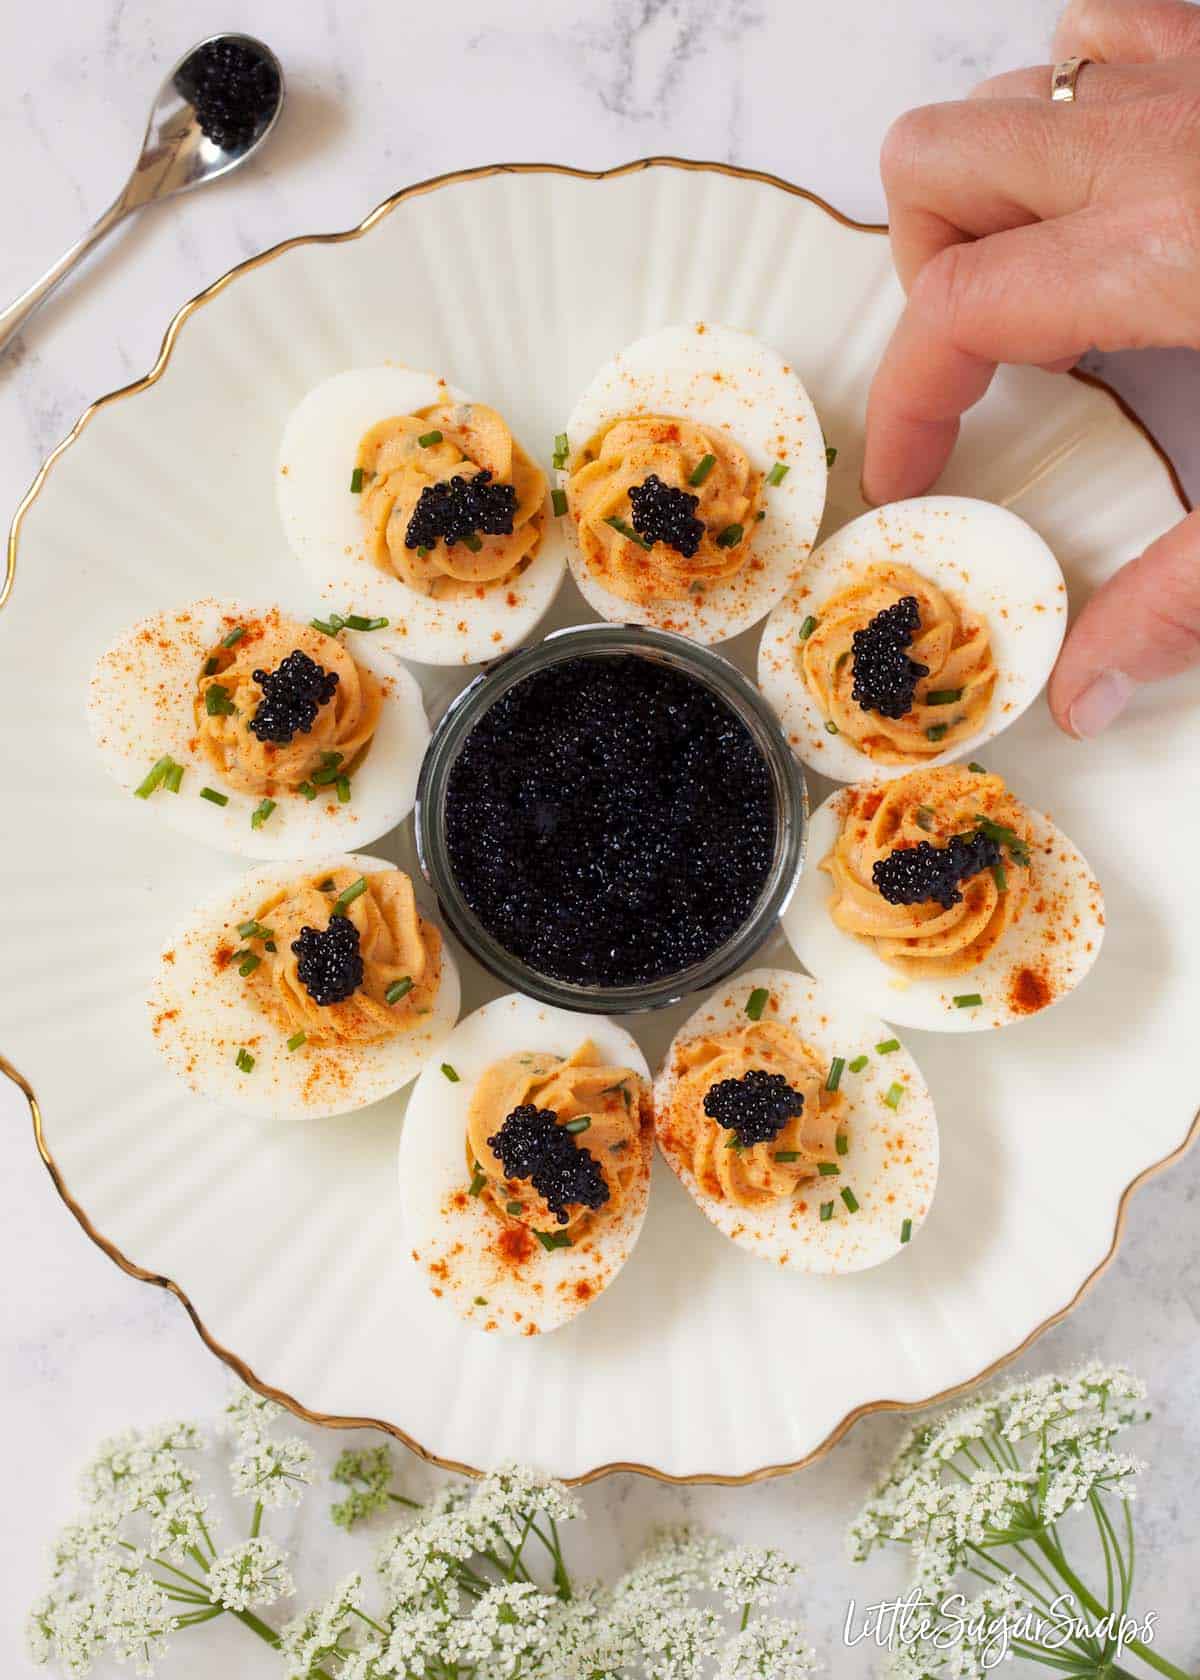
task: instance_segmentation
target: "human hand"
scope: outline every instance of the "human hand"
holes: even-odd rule
[[[1086,349],[1200,345],[1200,7],[1181,0],[1071,0],[1055,34],[1054,57],[1085,56],[1074,103],[1050,101],[1050,66],[1006,73],[981,84],[967,100],[911,110],[890,128],[881,153],[893,255],[908,301],[875,377],[868,405],[863,491],[875,503],[920,494],[931,485],[952,451],[963,413],[983,396],[999,363],[1012,361],[1065,372]],[[1051,710],[1061,728],[1080,737],[1094,736],[1115,719],[1138,686],[1200,664],[1200,516],[1186,517],[1108,580],[1085,606],[1069,633],[1048,687]]]

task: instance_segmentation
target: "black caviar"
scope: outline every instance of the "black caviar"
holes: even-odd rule
[[[739,1078],[725,1079],[714,1084],[705,1095],[703,1106],[705,1114],[733,1133],[739,1146],[747,1148],[760,1143],[772,1141],[791,1119],[803,1114],[804,1096],[788,1084],[785,1075],[752,1068]]]
[[[767,880],[774,857],[777,824],[770,771],[747,729],[725,702],[700,682],[650,658],[622,655],[566,658],[513,684],[474,725],[449,773],[444,806],[449,859],[463,897],[485,928],[506,950],[546,976],[582,985],[625,986],[661,979],[702,961],[727,942],[748,920]]]
[[[669,486],[652,472],[642,484],[631,486],[628,493],[631,507],[633,528],[651,544],[660,540],[687,558],[695,556],[704,532],[704,524],[695,514],[700,498],[683,490]]]
[[[301,983],[317,1006],[327,1006],[343,1002],[361,985],[364,975],[358,927],[346,916],[333,916],[324,931],[305,925],[290,949],[299,958],[297,972]]]
[[[260,668],[253,671],[253,680],[261,687],[263,695],[248,726],[260,741],[283,745],[290,744],[296,732],[310,733],[320,706],[329,702],[333,697],[339,682],[338,674],[326,670],[302,650],[296,649],[286,656],[274,673]]]
[[[918,845],[898,848],[873,864],[872,873],[874,883],[885,900],[896,905],[932,901],[947,909],[961,901],[960,883],[986,870],[993,869],[1001,862],[1000,848],[995,840],[978,832],[968,835],[954,835],[943,848],[922,840]]]
[[[177,92],[193,106],[202,131],[211,142],[229,151],[250,144],[266,126],[277,107],[281,81],[275,64],[251,43],[221,38],[203,44],[184,61],[173,81]]]
[[[493,483],[490,470],[485,469],[470,477],[453,476],[449,481],[438,481],[423,488],[406,530],[405,543],[407,548],[432,548],[440,538],[449,546],[459,541],[470,543],[478,531],[488,535],[512,535],[517,500],[515,486],[509,483]]]
[[[929,673],[929,668],[911,659],[906,651],[920,627],[919,604],[915,596],[905,596],[873,617],[867,626],[853,634],[853,700],[864,710],[872,710],[889,719],[899,719],[911,710],[917,681]]]
[[[489,1147],[498,1155],[507,1178],[528,1180],[542,1197],[560,1225],[568,1223],[571,1204],[597,1210],[609,1200],[610,1192],[601,1168],[588,1149],[577,1144],[575,1137],[558,1124],[556,1112],[523,1103],[509,1112],[498,1132],[487,1139]]]

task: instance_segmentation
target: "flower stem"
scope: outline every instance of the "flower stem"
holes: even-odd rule
[[[263,1505],[261,1500],[256,1500],[254,1507],[250,1529],[250,1538],[257,1538],[260,1534],[263,1512]]]
[[[1103,1618],[1107,1613],[1104,1606],[1088,1589],[1071,1568],[1061,1550],[1044,1534],[1034,1538],[1036,1544],[1074,1593],[1080,1603],[1094,1615]],[[1161,1656],[1142,1640],[1132,1637],[1125,1641],[1125,1649],[1170,1680],[1196,1680],[1193,1676]],[[1117,1674],[1115,1667],[1111,1672]]]

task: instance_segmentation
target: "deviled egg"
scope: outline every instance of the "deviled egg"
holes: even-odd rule
[[[562,537],[548,510],[546,476],[521,446],[498,410],[471,400],[433,374],[393,365],[344,371],[312,389],[293,410],[285,426],[278,462],[278,504],[287,540],[324,600],[337,612],[386,617],[400,653],[420,663],[454,666],[494,658],[526,639],[553,599],[564,573]]]
[[[252,857],[301,859],[327,852],[341,842],[370,842],[399,824],[410,812],[429,731],[419,687],[404,665],[376,642],[368,620],[350,620],[359,629],[301,623],[276,607],[261,609],[233,600],[206,599],[143,619],[121,634],[94,667],[88,694],[88,719],[103,762],[116,780],[174,828],[215,846]]]
[[[248,1113],[281,1117],[317,1117],[356,1110],[387,1096],[411,1081],[453,1028],[459,1008],[459,976],[437,926],[418,906],[410,878],[394,866],[366,855],[342,855],[315,863],[276,865],[251,872],[201,906],[165,947],[148,1000],[152,1035],[167,1063],[193,1090]]]
[[[713,994],[686,1022],[673,1041],[653,1089],[658,1147],[700,1209],[725,1236],[763,1259],[812,1274],[860,1271],[892,1258],[911,1241],[929,1213],[938,1174],[938,1134],[932,1099],[915,1061],[883,1025],[844,1006],[818,982],[789,970],[759,969],[740,976]]]
[[[795,582],[815,539],[824,503],[827,475],[824,440],[813,404],[791,365],[757,339],[727,327],[700,322],[665,328],[635,342],[599,371],[572,411],[555,457],[575,580],[588,603],[605,619],[677,631],[706,644],[728,639],[762,618]]]
[[[803,874],[783,919],[784,932],[797,955],[814,974],[892,1022],[930,1030],[971,1031],[1001,1026],[1039,1012],[1077,986],[1098,955],[1104,927],[1104,896],[1084,857],[1048,817],[1020,803],[1000,778],[975,763],[916,770],[891,781],[863,784],[835,792],[813,813],[808,834],[809,857],[819,865]]]
[[[771,613],[759,647],[758,684],[776,712],[796,754],[806,765],[837,781],[894,776],[921,765],[947,763],[982,745],[1022,715],[1046,684],[1066,630],[1067,596],[1060,566],[1043,539],[1016,515],[989,502],[935,495],[873,509],[838,530],[815,550],[794,588]]]
[[[406,1247],[432,1290],[476,1329],[510,1335],[532,1335],[556,1329],[587,1307],[610,1285],[637,1241],[648,1202],[653,1137],[647,1064],[633,1037],[610,1019],[560,1010],[512,993],[487,1004],[461,1022],[417,1081],[409,1102],[398,1160]]]

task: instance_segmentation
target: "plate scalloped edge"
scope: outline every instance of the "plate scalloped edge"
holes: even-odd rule
[[[602,171],[548,163],[495,164],[444,173],[406,187],[377,204],[356,226],[330,233],[293,236],[236,265],[182,305],[168,323],[155,363],[144,376],[93,401],[43,462],[13,516],[8,533],[4,573],[0,581],[0,610],[9,604],[15,586],[20,528],[55,463],[102,407],[154,385],[166,367],[185,320],[239,276],[296,247],[342,243],[360,238],[401,203],[444,186],[504,174],[557,174],[587,180],[604,180],[660,167],[714,173],[771,186],[809,202],[843,226],[859,231],[885,235],[887,225],[862,222],[846,215],[817,194],[771,173],[727,164],[667,156],[651,156]],[[1199,1110],[1179,1145],[1131,1179],[1119,1198],[1111,1245],[1066,1303],[1030,1330],[1018,1344],[969,1379],[917,1401],[873,1400],[851,1409],[804,1458],[735,1475],[700,1472],[672,1474],[643,1463],[614,1461],[565,1480],[579,1486],[618,1472],[637,1473],[668,1484],[745,1485],[798,1471],[827,1454],[862,1417],[883,1411],[913,1412],[953,1399],[987,1380],[1020,1355],[1044,1333],[1069,1315],[1113,1262],[1122,1241],[1130,1198],[1138,1188],[1182,1158],[1200,1134]],[[377,1418],[312,1413],[301,1401],[265,1382],[235,1353],[218,1342],[205,1325],[184,1289],[174,1279],[142,1268],[95,1228],[82,1206],[74,1200],[46,1141],[40,1105],[34,1088],[0,1051],[0,1073],[24,1095],[30,1110],[36,1147],[58,1194],[88,1237],[130,1277],[166,1290],[179,1300],[204,1344],[246,1384],[310,1423],[329,1428],[372,1428],[392,1436],[424,1460],[447,1470],[476,1476],[481,1469],[434,1454],[398,1426]],[[1185,513],[1192,508],[1173,461],[1156,437],[1119,394],[1097,375],[1073,368],[1070,376],[1104,393],[1153,448]]]

